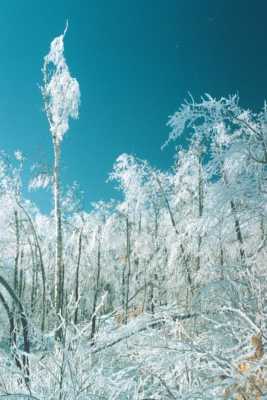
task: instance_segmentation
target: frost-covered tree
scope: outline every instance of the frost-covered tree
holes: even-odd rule
[[[45,56],[43,68],[44,81],[42,91],[45,107],[45,111],[48,119],[54,150],[54,174],[53,179],[54,203],[54,207],[56,230],[56,262],[55,299],[56,311],[58,315],[63,316],[64,288],[64,272],[63,249],[62,226],[60,183],[60,158],[61,142],[69,127],[69,118],[77,118],[80,99],[80,91],[78,82],[75,78],[71,77],[64,55],[64,39],[67,29],[67,25],[64,33],[52,40],[49,53]]]

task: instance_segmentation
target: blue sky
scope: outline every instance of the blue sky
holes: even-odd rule
[[[254,108],[261,107],[266,96],[267,82],[267,53],[266,48],[267,26],[266,22],[267,4],[266,0],[134,0],[46,0],[0,0],[0,73],[1,81],[0,104],[0,126],[1,148],[10,154],[20,148],[27,158],[27,167],[36,162],[51,162],[52,156],[51,140],[45,115],[42,111],[42,101],[38,85],[42,82],[41,68],[44,55],[48,53],[50,41],[64,30],[65,20],[69,19],[69,28],[65,41],[65,55],[72,74],[80,83],[82,98],[79,121],[73,121],[63,143],[62,178],[64,186],[77,180],[85,194],[85,208],[91,201],[106,200],[116,195],[111,184],[104,183],[118,155],[124,152],[133,153],[150,161],[154,166],[165,169],[172,164],[174,147],[170,146],[162,152],[160,148],[169,134],[166,124],[169,115],[174,113],[189,91],[195,98],[207,92],[216,97],[239,91],[242,106]],[[49,196],[42,190],[33,196],[43,210],[48,211],[52,208]]]

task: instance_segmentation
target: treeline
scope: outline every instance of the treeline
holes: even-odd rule
[[[239,384],[235,362],[244,353],[251,337],[256,335],[262,344],[265,337],[266,305],[266,176],[267,154],[266,150],[267,130],[265,109],[257,114],[240,109],[237,96],[217,100],[207,96],[197,104],[192,99],[168,120],[171,128],[169,142],[184,134],[185,148],[177,148],[173,169],[167,172],[156,170],[147,162],[123,153],[117,160],[109,177],[123,194],[122,202],[95,203],[89,213],[82,210],[74,186],[62,198],[61,209],[62,239],[62,280],[61,285],[62,307],[60,313],[57,307],[58,280],[55,243],[57,239],[54,215],[43,215],[30,201],[23,199],[21,177],[23,169],[23,156],[16,152],[17,166],[1,158],[1,227],[0,236],[2,276],[12,289],[11,302],[1,289],[0,301],[9,306],[11,318],[6,318],[13,340],[23,327],[18,316],[26,315],[31,327],[45,335],[53,330],[64,347],[67,329],[80,330],[85,325],[88,348],[93,353],[113,346],[133,334],[120,335],[124,326],[132,329],[148,317],[150,322],[136,331],[137,337],[145,328],[164,339],[167,349],[178,342],[192,346],[187,358],[183,347],[183,368],[179,358],[182,384],[174,384],[175,377],[160,365],[160,376],[167,374],[165,383],[171,392],[175,391],[174,398],[187,398],[189,391],[197,391],[205,384],[206,390],[214,394],[217,389],[228,398],[236,392],[250,391],[253,396],[262,395],[263,389],[248,383]],[[151,378],[153,390],[167,392],[163,383]],[[32,185],[48,179],[40,175],[35,177]],[[261,388],[265,385],[264,370],[261,365]],[[115,338],[104,342],[107,334],[114,331]],[[173,361],[167,351],[165,362],[171,365]],[[192,362],[200,350],[203,356]],[[112,331],[104,321],[112,321]],[[263,363],[264,350],[257,362]],[[253,375],[258,374],[254,359]],[[59,325],[63,336],[57,336]]]

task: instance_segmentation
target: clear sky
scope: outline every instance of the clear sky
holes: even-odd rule
[[[132,153],[149,160],[154,166],[165,169],[172,164],[174,151],[173,145],[161,152],[160,147],[169,135],[166,123],[169,115],[173,113],[190,91],[195,98],[206,92],[218,97],[239,91],[242,106],[254,108],[261,107],[266,96],[267,82],[267,0],[65,0],[0,0],[0,76],[1,80],[0,103],[0,126],[1,148],[10,154],[20,148],[30,164],[38,161],[49,162],[52,157],[51,139],[46,118],[42,110],[42,100],[38,86],[42,83],[41,69],[44,55],[48,52],[50,43],[53,38],[63,32],[66,19],[69,19],[69,29],[65,41],[65,55],[72,74],[79,80],[82,97],[79,120],[71,122],[71,128],[63,140],[63,185],[78,181],[85,194],[85,208],[91,201],[106,200],[116,195],[111,185],[105,183],[116,157],[123,152]],[[44,211],[52,207],[44,190],[33,196]]]

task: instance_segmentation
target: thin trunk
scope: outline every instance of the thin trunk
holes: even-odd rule
[[[99,289],[100,276],[101,268],[101,247],[100,234],[100,230],[99,228],[98,237],[98,241],[97,260],[97,270],[96,285],[94,295],[93,303],[92,318],[92,322],[91,333],[90,338],[93,339],[96,331],[96,309],[98,297]]]
[[[148,292],[148,304],[147,311],[152,313],[153,315],[155,310],[154,303],[154,285],[152,280],[148,286],[149,291]]]
[[[14,211],[15,225],[16,246],[15,262],[14,269],[14,273],[13,288],[16,295],[18,295],[19,277],[19,266],[20,246],[20,236],[19,223],[18,214],[17,210]],[[12,307],[11,320],[12,318],[11,324],[14,334],[16,336],[15,332],[17,328],[17,323],[16,306],[15,301],[13,301]]]
[[[153,314],[154,314],[155,308],[154,291],[154,287],[153,276],[154,278],[158,275],[155,274],[151,276],[151,281],[149,282],[148,289],[148,295],[147,306],[147,310]],[[154,238],[156,245],[155,253],[159,252],[158,251],[158,212],[156,207],[155,204],[153,204],[154,208]]]
[[[261,237],[261,241],[264,242],[265,238],[265,230],[264,221],[264,217],[262,214],[260,217],[260,227]]]
[[[35,297],[36,291],[36,271],[34,271],[36,270],[32,271],[32,277],[31,294],[31,312],[33,316],[35,309],[35,303],[36,295]]]
[[[78,311],[79,293],[79,279],[80,265],[82,246],[82,228],[80,231],[78,242],[78,257],[76,269],[75,284],[75,305],[74,324],[76,325],[78,322]]]
[[[239,250],[242,264],[246,263],[245,262],[245,256],[244,243],[240,225],[240,222],[238,217],[237,214],[235,202],[232,199],[230,202],[231,209],[234,219],[235,230],[237,238],[238,241],[240,246]]]
[[[261,211],[259,215],[260,221],[260,235],[261,243],[260,248],[264,247],[265,245],[266,238],[265,235],[265,228],[264,213]],[[262,187],[264,180],[263,176],[263,172],[264,168],[260,167],[259,171],[258,184],[258,196],[261,196],[262,191]]]
[[[139,236],[141,234],[142,226],[142,216],[141,212],[140,212],[138,224],[138,228]]]
[[[154,176],[158,184],[160,191],[161,192],[163,197],[169,214],[171,221],[173,227],[178,237],[179,235],[176,224],[173,213],[172,212],[168,199],[163,188],[159,178],[158,178],[155,173]]]
[[[60,144],[58,140],[54,138],[53,142],[54,146],[54,207],[56,230],[56,261],[55,292],[56,312],[59,318],[59,322],[61,327],[61,318],[63,315],[64,284],[64,277],[63,254],[63,249],[62,226],[61,208],[60,187]],[[55,335],[56,339],[63,340],[63,332],[60,326],[56,331]]]
[[[35,306],[35,302],[36,284],[36,262],[35,255],[34,253],[32,244],[30,240],[28,240],[28,241],[30,248],[32,264],[32,268],[31,285],[31,294],[30,299],[31,297],[30,306],[32,316],[34,314]]]
[[[144,291],[143,302],[142,306],[145,311],[146,306],[147,292],[147,285],[146,276],[145,276]]]
[[[0,278],[0,284],[6,289],[10,296],[13,302],[16,306],[18,308],[21,322],[24,342],[24,353],[22,357],[23,368],[24,372],[24,378],[26,385],[28,385],[30,381],[30,377],[29,364],[28,355],[30,351],[29,330],[28,323],[24,309],[23,305],[18,297],[15,292],[8,283],[1,275]]]
[[[177,236],[178,237],[179,237],[179,233],[176,224],[168,199],[165,193],[161,183],[158,177],[157,177],[155,173],[154,176],[158,184],[160,190],[164,199],[170,218],[172,225]],[[192,294],[193,290],[193,286],[190,271],[188,265],[188,258],[185,252],[183,244],[180,244],[180,248],[185,267],[186,270],[188,283],[190,287],[190,291]]]
[[[21,300],[23,296],[24,283],[25,279],[25,278],[22,266],[23,264],[23,258],[24,256],[23,249],[20,254],[20,260],[19,273],[18,290],[18,295]]]
[[[42,279],[42,292],[43,290],[42,297],[42,316],[41,329],[43,333],[45,328],[46,307],[46,277],[41,248],[39,239],[31,217],[22,204],[17,201],[18,206],[22,209],[28,220],[30,224],[34,238],[38,253],[41,271]]]
[[[224,277],[224,253],[222,244],[220,241],[220,260],[221,274],[221,278],[223,281]]]
[[[234,218],[234,222],[235,230],[238,242],[239,242],[239,249],[241,261],[242,265],[244,265],[246,256],[245,254],[243,237],[240,225],[240,222],[237,214],[236,205],[233,199],[231,200],[230,201],[230,206],[232,214]],[[226,175],[223,169],[222,170],[222,174],[225,185],[228,186],[228,180]]]
[[[126,283],[125,285],[126,279],[126,275],[125,277],[126,271],[126,266],[127,268],[126,261],[124,265],[123,264],[122,279],[122,310],[123,316],[122,323],[124,323],[125,319],[124,313],[125,313],[126,295]]]
[[[128,314],[129,294],[129,289],[131,270],[131,266],[130,251],[131,253],[130,244],[130,226],[128,217],[127,215],[126,222],[126,248],[127,253],[126,258],[127,256],[127,271],[125,285],[126,285],[125,289],[125,322],[127,325],[128,318]]]
[[[19,227],[18,212],[15,210],[14,214],[15,218],[15,223],[16,241],[16,251],[15,260],[14,279],[14,290],[17,294],[18,288],[18,274],[19,264],[20,246],[20,236]]]
[[[198,166],[198,216],[200,220],[203,214],[203,202],[204,198],[203,181],[201,163],[201,158],[199,155]],[[198,240],[197,259],[197,267],[196,265],[197,272],[200,268],[200,264],[201,260],[200,257],[200,253],[202,241],[202,238],[199,232],[198,235]]]
[[[10,309],[7,302],[1,292],[0,293],[0,300],[2,303],[7,314],[7,315],[9,322],[10,341],[11,353],[14,357],[16,365],[18,368],[22,369],[22,366],[16,349],[17,347],[17,341],[16,328],[14,324],[13,312]]]

